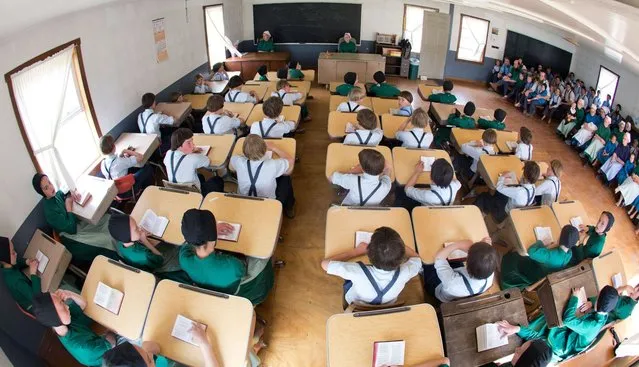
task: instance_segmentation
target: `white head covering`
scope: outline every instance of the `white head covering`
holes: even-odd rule
[[[344,35],[344,38],[348,37],[352,38],[351,34],[348,32],[347,31]]]
[[[267,30],[266,29],[263,33],[263,35],[266,34],[270,37],[272,37],[271,33]]]

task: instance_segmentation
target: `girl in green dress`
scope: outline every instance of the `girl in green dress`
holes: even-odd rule
[[[585,259],[592,259],[598,257],[602,252],[608,232],[613,226],[615,219],[612,213],[604,211],[601,215],[596,225],[592,226],[580,225],[580,240],[577,247],[576,245],[572,250],[572,258],[570,262],[570,266],[573,266]]]
[[[338,52],[343,53],[356,53],[357,51],[357,46],[356,42],[352,37],[350,33],[345,33],[343,37],[343,41],[338,43]]]
[[[264,31],[262,35],[262,39],[259,40],[257,46],[257,51],[260,52],[273,52],[274,50],[274,45],[272,37],[269,31],[267,30],[265,31]]]
[[[0,237],[0,270],[3,275],[4,282],[18,305],[27,312],[31,312],[33,296],[41,293],[41,280],[37,273],[39,262],[34,259],[17,259],[17,254],[14,249],[13,243],[7,237]]]

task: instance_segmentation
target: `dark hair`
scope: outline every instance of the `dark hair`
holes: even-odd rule
[[[129,342],[124,342],[105,352],[103,355],[102,367],[146,367],[146,362],[142,356],[135,347]]]
[[[596,306],[596,312],[610,312],[614,310],[616,306],[619,296],[618,291],[613,287],[609,285],[605,285],[600,291],[597,299]]]
[[[559,245],[563,246],[567,248],[571,248],[575,246],[579,239],[579,230],[571,224],[568,224],[563,227],[560,234],[559,241]]]
[[[155,94],[151,93],[145,93],[142,97],[141,102],[142,100],[142,106],[146,109],[148,109],[152,107],[155,102],[156,98]]]
[[[288,69],[286,68],[281,68],[277,70],[277,78],[280,79],[287,79],[288,77]]]
[[[540,168],[538,164],[536,162],[532,161],[526,161],[524,165],[523,176],[526,181],[531,184],[534,184],[538,179],[540,175]]]
[[[443,89],[445,92],[450,91],[452,91],[454,86],[453,82],[449,80],[445,80],[443,83]]]
[[[440,187],[448,187],[452,181],[454,173],[453,168],[447,160],[442,158],[437,158],[433,163],[431,169],[431,178],[434,184]]]
[[[497,140],[497,134],[495,129],[489,128],[491,129],[486,129],[482,134],[482,139],[485,143],[490,144],[495,144]]]
[[[399,97],[401,97],[405,99],[411,103],[413,102],[413,96],[411,92],[409,91],[401,91],[399,95]]]
[[[207,111],[212,112],[218,111],[224,107],[224,99],[221,95],[215,94],[214,94],[208,98],[206,105]]]
[[[391,228],[387,227],[381,227],[376,229],[371,238],[370,244],[368,246],[367,254],[373,266],[379,269],[387,271],[395,270],[401,265],[404,260],[405,254],[405,245],[399,234]]]
[[[235,75],[231,77],[227,85],[228,85],[228,88],[233,89],[238,87],[244,84],[244,83],[243,79],[239,76],[237,75]]]
[[[257,70],[257,73],[262,76],[263,76],[267,74],[267,66],[263,64],[264,65],[259,66]]]
[[[364,172],[368,174],[376,176],[381,174],[383,172],[385,165],[385,159],[383,155],[378,151],[373,149],[368,148],[360,151],[358,157],[360,164]]]
[[[100,149],[102,153],[106,155],[110,154],[114,150],[115,146],[115,143],[114,145],[115,139],[110,135],[108,134],[103,136],[100,140]]]
[[[296,68],[298,63],[296,62],[298,61],[294,61],[292,60],[288,62],[287,67],[290,69],[294,69]]]
[[[373,78],[374,79],[376,83],[380,84],[386,81],[385,75],[382,71],[378,71],[374,73]]]
[[[498,121],[503,122],[506,117],[507,113],[503,109],[499,108],[495,110],[494,114],[494,118]]]
[[[176,150],[182,146],[185,141],[193,137],[193,133],[190,129],[186,128],[180,128],[173,132],[171,136],[171,150],[175,151]]]
[[[472,102],[467,102],[465,106],[464,107],[464,114],[467,116],[471,116],[475,113],[476,109],[475,104]]]
[[[467,263],[466,268],[470,276],[475,279],[486,279],[492,275],[497,267],[498,261],[499,261],[497,252],[491,245],[485,242],[475,242],[470,248],[468,252]]]
[[[283,102],[281,98],[277,97],[270,97],[265,100],[262,106],[263,113],[270,118],[277,118],[282,111],[283,107]]]
[[[359,125],[368,130],[372,130],[378,127],[378,123],[377,116],[372,110],[368,109],[360,109],[357,113],[357,121]]]
[[[224,64],[222,62],[218,62],[213,65],[212,70],[214,73],[219,71],[222,66],[223,68]]]
[[[176,91],[171,93],[171,102],[174,103],[178,102],[179,96],[180,98],[183,94],[179,92]]]
[[[523,125],[520,129],[520,138],[522,142],[523,143],[528,145],[529,144],[532,142],[533,135],[531,130],[524,126]]]
[[[344,76],[344,82],[347,84],[354,85],[357,79],[357,74],[354,72],[346,72]]]
[[[545,340],[541,339],[533,339],[528,346],[523,352],[513,367],[546,367],[551,362],[553,354],[551,348]]]

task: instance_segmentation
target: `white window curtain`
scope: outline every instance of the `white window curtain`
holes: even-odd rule
[[[485,20],[468,16],[462,15],[459,42],[457,52],[457,58],[463,60],[475,62],[483,62],[486,47],[486,43],[489,25],[489,22]]]

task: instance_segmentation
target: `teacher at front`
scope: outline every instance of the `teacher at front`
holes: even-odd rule
[[[264,31],[262,35],[262,39],[259,40],[257,46],[257,51],[260,52],[273,52],[274,50],[274,45],[272,37],[269,31],[267,30],[265,31]]]
[[[350,33],[346,32],[340,41],[338,47],[338,52],[343,53],[356,53],[357,51],[357,47],[356,40],[352,38]]]

